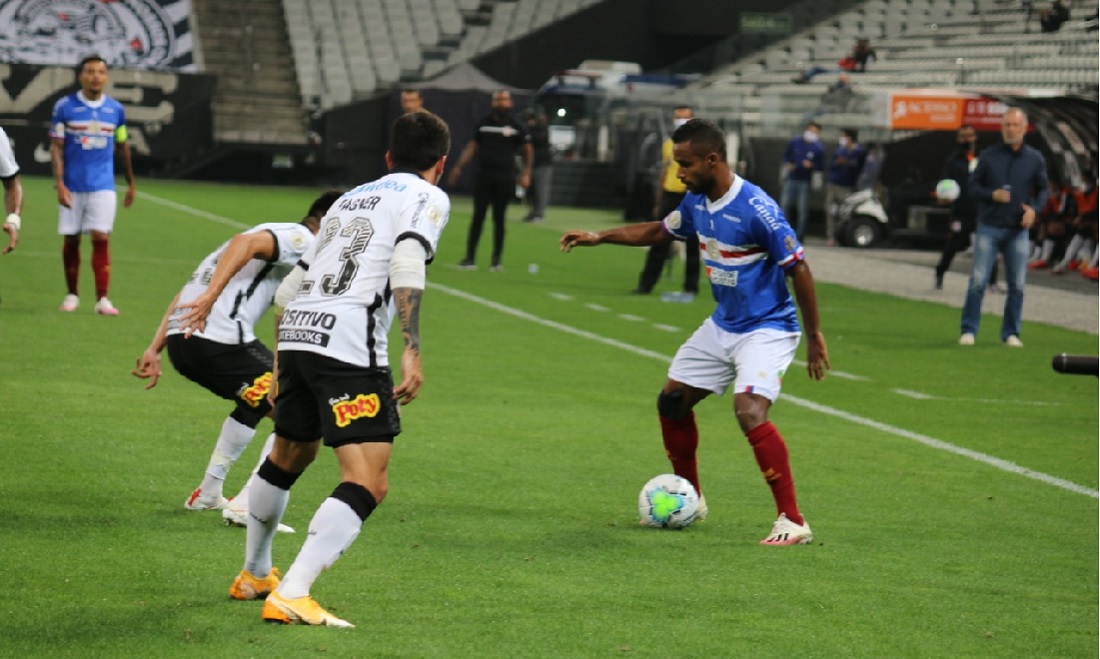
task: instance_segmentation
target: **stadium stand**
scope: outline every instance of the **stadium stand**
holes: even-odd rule
[[[870,38],[878,56],[865,72],[851,76],[859,101],[842,113],[827,113],[816,118],[826,129],[868,124],[874,91],[923,87],[945,87],[964,91],[1004,88],[1041,88],[1053,94],[1097,91],[1097,38],[1085,29],[1084,17],[1095,15],[1099,2],[1091,0],[1073,4],[1075,18],[1055,34],[1040,33],[1037,14],[1030,17],[1018,2],[999,0],[870,0],[831,17],[768,48],[704,76],[690,89],[709,113],[736,123],[743,135],[782,135],[798,129],[807,113],[812,112],[835,75],[822,74],[808,84],[792,84],[791,78],[811,66],[833,67],[857,36]]]
[[[203,55],[206,71],[219,77],[213,108],[215,138],[220,143],[279,144],[304,144],[306,140],[306,112],[302,105],[292,59],[286,49],[285,19],[278,5],[267,0],[240,0],[230,3],[213,0],[195,0],[193,6],[194,18],[203,37]]]
[[[594,3],[599,0],[282,0],[302,101],[307,107],[329,108],[345,104],[401,82],[427,79],[458,63],[494,49]]]

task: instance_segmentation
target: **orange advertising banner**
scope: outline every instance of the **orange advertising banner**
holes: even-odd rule
[[[955,130],[961,125],[966,99],[958,96],[944,96],[901,94],[891,94],[889,107],[890,129],[931,130]]]

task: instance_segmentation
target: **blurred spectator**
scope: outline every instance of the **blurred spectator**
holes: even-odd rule
[[[961,317],[959,345],[967,346],[974,345],[981,321],[981,306],[993,264],[999,254],[1003,256],[1007,291],[999,340],[1006,346],[1020,349],[1024,345],[1020,338],[1027,268],[1028,231],[1036,218],[1036,209],[1044,207],[1048,196],[1047,162],[1040,151],[1023,143],[1029,124],[1027,115],[1021,108],[1012,107],[1003,114],[1001,126],[1002,142],[980,152],[978,164],[968,181],[968,192],[978,203],[977,224],[973,264]]]
[[[673,158],[673,144],[671,133],[694,117],[693,107],[684,105],[673,108],[670,136],[661,144],[661,172],[659,178],[655,203],[652,211],[653,219],[662,220],[678,208],[688,189],[678,176],[679,166]],[[698,237],[694,236],[685,240],[685,277],[682,292],[662,296],[663,301],[691,303],[698,291],[700,272],[700,255]],[[649,247],[637,289],[632,290],[634,294],[649,294],[655,286],[671,254],[672,241],[663,241]]]
[[[471,162],[477,163],[474,181],[472,218],[467,237],[466,255],[458,266],[466,271],[476,269],[475,255],[487,214],[491,206],[493,227],[493,242],[490,270],[496,272],[502,270],[502,257],[505,241],[505,217],[507,206],[515,196],[517,182],[521,188],[529,188],[533,158],[533,151],[525,124],[513,115],[513,100],[508,90],[498,90],[491,95],[491,112],[478,122],[472,139],[467,144],[449,173],[448,184],[453,187],[458,181],[465,167]],[[523,165],[517,181],[516,162],[517,153],[523,157]]]
[[[420,91],[416,89],[405,89],[400,92],[400,103],[402,114],[424,111],[423,104],[423,100]]]
[[[1077,216],[1069,223],[1073,234],[1062,259],[1052,267],[1052,273],[1059,274],[1069,271],[1073,272],[1086,270],[1097,245],[1097,188],[1095,185],[1087,192],[1077,189],[1072,193],[1077,209]]]
[[[531,140],[533,151],[533,160],[531,186],[526,196],[530,209],[523,221],[527,222],[543,222],[550,194],[552,177],[552,154],[549,137],[548,117],[540,107],[526,110],[524,117]]]
[[[835,68],[816,66],[809,68],[791,81],[800,84],[808,82],[817,75],[828,72],[864,72],[868,63],[876,59],[876,51],[871,47],[869,39],[859,38],[852,51],[838,62]]]
[[[1100,9],[1099,7],[1090,18],[1085,19],[1083,26],[1086,31],[1097,31],[1100,24]]]
[[[819,104],[816,108],[805,113],[803,117],[803,124],[807,123],[824,114],[835,112],[846,112],[854,97],[854,93],[849,74],[845,72],[841,72],[834,83],[822,94]]]
[[[1060,29],[1062,25],[1070,19],[1070,11],[1067,3],[1063,0],[1054,0],[1051,6],[1040,11],[1040,24],[1042,33],[1049,33],[1056,32]]]
[[[951,219],[947,241],[941,254],[941,258],[935,269],[935,289],[942,289],[943,278],[957,253],[965,250],[970,246],[971,235],[975,229],[975,219],[977,212],[976,201],[968,194],[968,183],[969,175],[977,165],[976,132],[974,128],[965,124],[957,131],[957,141],[958,147],[946,160],[942,168],[941,179],[952,179],[959,185],[959,195],[954,201],[938,200],[941,205],[951,204]],[[991,286],[996,279],[996,263],[990,278]]]
[[[858,133],[854,128],[844,128],[841,132],[836,149],[829,163],[825,193],[826,231],[827,245],[834,247],[837,243],[835,236],[837,215],[840,203],[846,197],[853,192],[866,158],[866,151],[858,142]]]
[[[814,175],[824,171],[825,152],[820,142],[820,126],[814,122],[808,122],[802,135],[793,137],[789,142],[783,155],[784,181],[780,204],[785,217],[792,226],[796,226],[796,233],[800,242],[804,239],[809,212],[809,196]],[[792,206],[797,203],[798,216],[797,225],[791,221],[792,215]]]
[[[864,164],[856,183],[856,190],[874,189],[878,182],[878,178],[884,163],[885,152],[882,146],[875,142],[867,143]]]
[[[1046,203],[1039,212],[1036,223],[1037,227],[1028,267],[1031,271],[1050,268],[1057,256],[1061,255],[1066,245],[1070,225],[1078,214],[1076,201],[1071,189],[1056,179],[1049,181],[1049,195]]]

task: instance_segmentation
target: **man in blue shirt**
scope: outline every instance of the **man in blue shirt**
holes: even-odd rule
[[[59,206],[59,232],[63,237],[63,263],[68,292],[59,309],[65,312],[74,312],[79,303],[78,283],[81,235],[89,232],[93,246],[92,265],[95,280],[96,314],[118,316],[118,311],[107,297],[110,274],[109,237],[113,229],[117,202],[114,177],[114,159],[116,149],[120,154],[128,186],[123,203],[127,209],[134,200],[135,186],[127,134],[125,113],[122,104],[104,93],[108,78],[106,62],[101,57],[91,56],[83,59],[78,68],[78,78],[81,90],[58,100],[54,107],[50,129],[52,165]]]
[[[1035,221],[1036,211],[1045,205],[1048,194],[1048,179],[1045,159],[1037,149],[1024,144],[1029,122],[1026,113],[1018,108],[1010,108],[1004,114],[1001,128],[1003,143],[982,151],[968,182],[968,194],[978,202],[977,224],[973,265],[962,315],[960,345],[973,345],[980,326],[982,300],[998,253],[1002,254],[1005,268],[1005,282],[1008,288],[1003,315],[1001,341],[1009,347],[1023,347],[1020,337],[1022,312],[1027,266],[1029,229]]]
[[[858,142],[858,133],[854,128],[844,128],[838,140],[838,147],[834,152],[829,164],[825,199],[827,244],[834,247],[837,243],[836,236],[836,219],[840,203],[853,191],[862,170],[866,154],[865,150]]]
[[[674,159],[688,191],[678,208],[659,221],[630,225],[600,232],[570,231],[562,236],[559,247],[567,252],[576,246],[592,246],[607,243],[642,247],[697,234],[717,308],[678,350],[657,403],[665,447],[675,473],[689,480],[700,493],[699,519],[708,513],[699,482],[696,455],[698,433],[693,407],[710,394],[723,394],[732,383],[735,414],[774,497],[779,516],[762,545],[808,544],[814,535],[798,510],[786,443],[766,415],[780,392],[781,378],[793,359],[800,339],[799,319],[786,282],[790,278],[806,330],[808,371],[811,379],[822,380],[829,365],[825,340],[820,330],[814,281],[800,244],[775,202],[759,187],[733,174],[728,164],[724,135],[714,123],[694,118],[673,132]]]
[[[826,155],[820,141],[820,126],[814,122],[809,122],[806,126],[804,133],[791,139],[787,146],[783,157],[785,180],[780,203],[784,216],[790,218],[793,204],[797,202],[798,219],[797,224],[797,238],[803,241],[809,214],[809,199],[812,179],[815,172],[823,172]]]

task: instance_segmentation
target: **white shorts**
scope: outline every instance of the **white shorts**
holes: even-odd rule
[[[709,316],[696,331],[678,350],[668,372],[669,378],[690,386],[722,395],[733,382],[733,394],[754,393],[774,402],[780,393],[782,377],[794,358],[801,334],[773,329],[763,329],[741,334],[729,333],[718,326]]]
[[[58,234],[63,235],[76,235],[96,231],[108,234],[112,232],[116,214],[117,202],[117,194],[115,190],[102,190],[91,192],[73,192],[71,208],[59,207]]]

